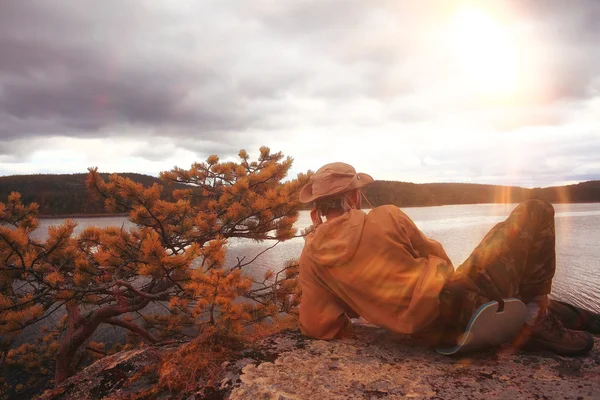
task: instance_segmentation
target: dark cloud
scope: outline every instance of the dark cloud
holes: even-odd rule
[[[265,138],[281,142],[314,129],[339,134],[346,126],[362,130],[357,136],[375,136],[380,128],[431,124],[433,129],[444,129],[457,121],[470,122],[505,133],[532,126],[562,126],[568,123],[575,109],[600,94],[600,1],[586,0],[574,3],[559,0],[487,1],[486,6],[498,9],[519,43],[526,44],[520,60],[529,74],[518,94],[508,100],[509,106],[466,96],[445,89],[442,84],[454,81],[450,49],[443,50],[432,36],[455,6],[454,2],[374,1],[353,0],[263,1],[156,2],[148,0],[129,2],[107,0],[94,2],[25,0],[4,2],[0,14],[0,162],[23,161],[37,144],[24,145],[26,139],[62,136],[84,138],[135,138],[141,146],[131,150],[131,156],[159,162],[165,153],[186,150],[202,159],[211,153],[233,158],[241,148],[256,149]],[[558,152],[582,163],[592,162],[587,149],[600,149],[600,143],[577,139],[586,146],[571,150],[564,135],[555,145]],[[461,170],[483,175],[490,171],[468,165],[486,165],[490,153],[474,154],[465,151]],[[453,161],[443,154],[430,154],[443,163]],[[494,166],[493,174],[502,174],[501,167]]]
[[[4,84],[0,107],[3,113],[14,119],[14,124],[33,130],[34,135],[43,129],[52,133],[65,133],[76,132],[80,135],[95,135],[103,128],[122,125],[149,126],[159,129],[164,126],[179,127],[185,126],[206,131],[213,131],[241,129],[253,122],[253,117],[246,114],[244,109],[236,109],[236,102],[233,98],[229,107],[218,102],[227,100],[218,98],[208,99],[201,95],[192,100],[188,99],[195,96],[194,92],[208,89],[208,84],[201,89],[190,89],[174,75],[172,79],[166,76],[164,81],[159,77],[140,71],[136,74],[126,72],[117,77],[102,77],[73,70],[66,83],[39,79],[15,81]],[[8,125],[1,128],[0,135],[4,137],[19,136],[28,132],[19,132],[19,126]],[[36,127],[30,123],[39,119],[49,125]]]
[[[7,3],[0,15],[0,118],[0,138],[21,138],[25,136],[53,135],[94,136],[105,135],[107,128],[128,126],[160,128],[169,127],[171,132],[184,132],[186,127],[209,137],[222,137],[224,131],[243,130],[263,117],[248,110],[248,101],[270,95],[279,87],[284,87],[285,76],[275,80],[264,79],[262,83],[239,84],[228,72],[229,65],[208,65],[201,59],[205,54],[199,53],[199,62],[189,62],[185,41],[162,37],[163,31],[172,28],[164,23],[153,26],[151,15],[143,9],[132,9],[131,3],[107,2],[86,11],[71,6],[72,2],[47,3],[23,1]],[[77,19],[83,15],[87,15],[87,21]],[[161,47],[175,44],[175,48]],[[131,136],[135,132],[122,132]],[[131,20],[122,16],[131,15]]]

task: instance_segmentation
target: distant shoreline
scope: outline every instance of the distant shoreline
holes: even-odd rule
[[[448,206],[471,205],[479,205],[502,204],[519,204],[530,199],[525,200],[512,202],[491,202],[469,203],[458,203],[438,204],[416,205],[406,205],[396,206],[402,209],[405,208],[415,208],[438,207]],[[569,202],[561,201],[550,201],[551,204],[596,204],[600,203],[600,201],[567,201]],[[304,207],[299,209],[302,211],[309,211],[313,208],[309,207]],[[363,204],[361,209],[370,209],[367,205]],[[384,204],[373,206],[378,207],[384,205]]]
[[[66,218],[64,219],[71,218],[101,218],[122,217],[126,217],[130,214],[126,213],[104,214],[80,213],[76,213],[72,214],[64,214],[50,215],[46,214],[40,215],[36,218],[43,219],[51,219]]]
[[[79,218],[100,218],[123,217],[129,217],[128,213],[103,214],[83,213],[77,213],[73,214],[66,214],[50,215],[46,214],[42,215],[38,215],[38,219]],[[399,208],[440,207],[444,206],[475,205],[498,204],[519,204],[519,202],[483,202],[481,203],[465,203],[443,204],[415,205],[410,205],[398,206]],[[567,202],[550,202],[553,204],[595,204],[600,203],[600,201],[571,201]],[[298,211],[310,211],[312,208],[302,208]],[[363,205],[362,209],[368,209],[370,208]]]
[[[600,179],[571,185],[541,188],[524,188],[498,185],[457,183],[434,183],[420,184],[396,181],[375,181],[363,190],[371,204],[394,204],[403,207],[421,207],[501,203],[518,203],[526,199],[537,198],[553,202],[566,202],[577,203],[600,202]],[[0,177],[0,203],[14,192],[20,192],[23,204],[37,203],[39,215],[44,219],[124,217],[128,214],[113,214],[107,213],[102,199],[90,193],[86,181],[86,174],[74,175],[44,175]],[[121,174],[144,187],[148,187],[161,182],[158,178],[140,174]],[[173,189],[190,188],[186,184],[175,184],[166,186],[161,198],[166,201],[173,201]],[[109,175],[104,174],[102,179],[108,179]],[[300,205],[308,209],[311,205]]]

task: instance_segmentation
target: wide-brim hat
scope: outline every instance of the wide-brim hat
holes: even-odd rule
[[[364,187],[374,182],[374,180],[370,175],[363,173],[357,173],[355,169],[350,165],[342,162],[335,162],[323,166],[312,175],[310,182],[303,187],[299,195],[299,200],[304,203],[309,203],[319,199],[328,197]]]

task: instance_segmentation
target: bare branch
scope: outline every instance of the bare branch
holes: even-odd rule
[[[168,298],[170,291],[168,290],[156,293],[147,293],[139,290],[129,283],[122,280],[117,280],[114,284],[126,287],[134,293],[139,296],[145,299],[154,301],[159,300],[164,300]]]
[[[111,325],[116,326],[122,327],[141,336],[146,339],[152,343],[157,343],[159,340],[150,333],[150,332],[138,325],[121,319],[115,318],[110,318],[104,321],[104,322]]]

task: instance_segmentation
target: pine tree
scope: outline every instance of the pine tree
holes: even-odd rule
[[[76,237],[73,233],[76,224],[72,221],[50,228],[47,241],[37,241],[30,235],[37,226],[36,204],[23,205],[18,194],[12,194],[6,203],[0,205],[0,237],[0,335],[3,366],[28,362],[28,369],[40,364],[46,371],[50,370],[42,360],[55,359],[54,371],[57,384],[74,373],[82,358],[87,354],[102,356],[107,353],[101,344],[90,342],[91,336],[102,323],[126,329],[130,333],[131,345],[144,341],[152,343],[187,340],[191,337],[209,335],[213,338],[241,335],[247,326],[269,317],[276,319],[282,312],[292,312],[297,304],[296,265],[290,262],[277,273],[268,273],[260,283],[254,281],[243,272],[254,260],[238,259],[234,265],[225,265],[225,255],[229,238],[240,238],[277,243],[294,237],[298,210],[297,194],[309,177],[303,174],[284,182],[293,160],[262,146],[258,161],[251,161],[244,150],[239,152],[240,162],[221,162],[217,156],[211,156],[204,162],[193,164],[190,169],[176,168],[160,175],[166,186],[175,181],[190,187],[173,191],[174,201],[161,200],[163,186],[156,184],[148,188],[115,174],[105,181],[95,167],[89,170],[88,187],[104,200],[107,210],[128,213],[134,228],[111,227],[107,228],[89,227]],[[9,350],[13,339],[28,325],[41,321],[58,310],[64,310],[65,317],[46,334],[37,356],[31,356],[31,346]],[[158,304],[165,312],[149,312],[151,304]]]

